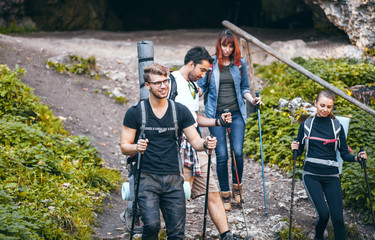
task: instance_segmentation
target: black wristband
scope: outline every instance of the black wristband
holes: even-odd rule
[[[221,126],[226,126],[226,122],[224,122],[224,121],[220,116],[219,120],[220,119]]]
[[[203,142],[203,146],[207,151],[208,149],[208,148],[205,141]]]
[[[220,117],[219,117],[215,119],[215,126],[219,126],[218,121]]]

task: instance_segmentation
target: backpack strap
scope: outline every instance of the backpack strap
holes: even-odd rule
[[[325,145],[329,143],[335,143],[335,151],[337,151],[340,141],[339,137],[340,135],[341,130],[341,126],[340,122],[336,119],[331,119],[331,120],[333,131],[335,138],[333,139],[325,139],[317,137],[312,137],[310,136],[313,123],[315,117],[313,118],[309,118],[305,120],[304,127],[304,137],[302,141],[302,142],[305,141],[306,157],[307,158],[309,142],[309,138],[310,139],[321,141],[324,141],[323,145]]]
[[[341,123],[336,119],[331,119],[333,130],[336,142],[335,140],[335,151],[337,151],[339,145],[340,139],[339,139],[341,128]]]
[[[309,139],[311,132],[312,127],[315,117],[313,118],[307,118],[304,123],[304,136],[302,140],[303,143],[305,140],[305,156],[307,157],[309,145]]]
[[[178,124],[177,113],[175,103],[174,101],[168,100],[172,107],[172,112],[174,125],[175,131],[175,139],[177,147],[177,156],[179,167],[180,173],[183,173],[183,169],[181,160],[180,151],[180,143],[179,139],[180,139],[178,135]]]
[[[208,71],[207,70],[206,76],[208,73],[208,76],[206,84],[206,89],[204,93],[204,105],[206,105],[208,96],[209,89],[210,85],[210,81],[212,73],[213,68],[213,64],[211,64]]]
[[[170,93],[168,98],[174,101],[177,95],[178,95],[177,86],[176,80],[174,76],[172,75],[174,74],[170,74],[169,76],[170,80]]]

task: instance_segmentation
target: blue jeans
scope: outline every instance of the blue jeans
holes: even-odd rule
[[[217,127],[209,127],[210,133],[214,135],[217,139],[217,145],[215,150],[217,162],[217,174],[221,192],[230,191],[229,185],[228,174],[228,154],[226,132],[226,128],[221,126]],[[232,123],[230,124],[232,141],[237,168],[238,172],[239,182],[242,183],[243,165],[243,148],[245,128],[245,124],[241,114],[238,110],[237,112],[232,112]],[[237,185],[237,180],[236,173],[233,160],[231,165],[232,177],[232,183]],[[215,116],[219,117],[220,115]]]

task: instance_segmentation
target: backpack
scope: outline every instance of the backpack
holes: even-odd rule
[[[322,144],[325,145],[329,143],[335,143],[335,152],[337,151],[339,144],[340,140],[339,138],[341,130],[341,123],[336,119],[331,119],[331,120],[333,131],[335,138],[333,139],[325,139],[317,137],[312,137],[310,136],[313,124],[315,117],[313,118],[309,118],[305,120],[304,125],[304,136],[302,140],[303,143],[305,140],[305,161],[310,161],[316,163],[327,165],[331,165],[339,167],[339,166],[338,162],[335,163],[331,161],[327,160],[322,160],[313,158],[309,158],[307,157],[309,145],[309,139],[312,139],[325,142]]]
[[[170,73],[169,77],[170,79],[170,93],[168,98],[174,101],[176,97],[178,94],[177,88],[177,84],[174,76]]]
[[[142,135],[143,135],[145,130],[157,131],[161,132],[168,131],[172,131],[172,129],[175,133],[175,139],[177,146],[178,157],[179,167],[180,172],[182,172],[182,165],[179,152],[179,146],[180,148],[179,139],[180,139],[178,135],[178,124],[177,113],[175,103],[174,101],[168,101],[171,105],[172,109],[172,113],[174,125],[174,127],[163,128],[157,127],[146,127],[146,123],[148,122],[147,117],[147,112],[145,108],[145,104],[144,101],[146,100],[142,100],[136,104],[141,104],[141,123],[140,132],[138,140],[139,140]],[[136,153],[138,154],[133,155],[128,158],[127,163],[130,164],[135,160],[137,155],[141,153]]]
[[[170,81],[170,93],[168,99],[175,101],[176,96],[178,95],[176,79],[175,78],[172,74],[169,75]],[[195,82],[193,81],[189,81],[193,87],[196,95],[197,94],[199,93],[199,92]]]
[[[207,81],[206,84],[206,90],[204,94],[204,105],[206,105],[208,96],[210,81],[211,76],[212,72],[213,64],[211,64],[209,69],[206,74],[207,75],[208,75]],[[240,76],[242,76],[242,70],[241,72],[242,65],[240,60],[237,64],[237,65],[239,68],[240,72]]]

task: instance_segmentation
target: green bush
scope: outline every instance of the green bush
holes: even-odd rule
[[[261,109],[261,119],[264,159],[266,163],[278,166],[282,169],[290,173],[293,165],[293,159],[290,144],[297,135],[299,125],[298,121],[302,121],[305,114],[301,109],[296,112],[290,112],[285,109],[276,109],[279,98],[290,100],[296,97],[301,97],[305,100],[312,102],[318,92],[324,88],[286,65],[279,62],[275,62],[268,66],[256,66],[255,70],[258,77],[266,81],[268,85],[261,91],[262,101],[266,104]],[[354,85],[361,84],[374,87],[375,79],[375,65],[350,59],[314,59],[306,60],[302,58],[292,59],[308,70],[342,90]],[[359,145],[363,145],[368,154],[367,168],[372,196],[375,200],[375,167],[374,160],[375,154],[374,150],[375,142],[375,119],[368,114],[338,96],[335,103],[334,114],[338,116],[346,116],[351,118],[348,135],[348,145],[357,153]],[[365,222],[372,223],[363,170],[358,163],[347,163],[343,165],[342,182],[345,204],[363,213]],[[260,159],[259,132],[256,112],[248,120],[245,134],[244,153],[251,156],[255,159]],[[303,166],[303,155],[297,162],[297,177],[301,174]]]
[[[119,187],[120,175],[118,171],[107,169],[103,167],[103,160],[98,157],[98,152],[90,143],[90,139],[84,136],[71,136],[62,127],[61,120],[55,118],[48,106],[42,105],[37,97],[32,93],[32,89],[20,82],[20,78],[24,73],[23,69],[10,70],[5,65],[0,65],[0,199],[0,239],[91,239],[92,226],[95,222],[95,211],[99,211],[103,200],[111,190]]]
[[[70,57],[69,55],[70,61],[70,63],[66,65],[65,64],[57,63],[51,61],[47,61],[46,64],[48,67],[60,73],[70,73],[78,75],[83,74],[84,74],[89,78],[93,78],[97,80],[101,79],[101,78],[100,74],[96,73],[97,71],[96,59],[94,55],[86,59],[75,55],[71,55]]]

